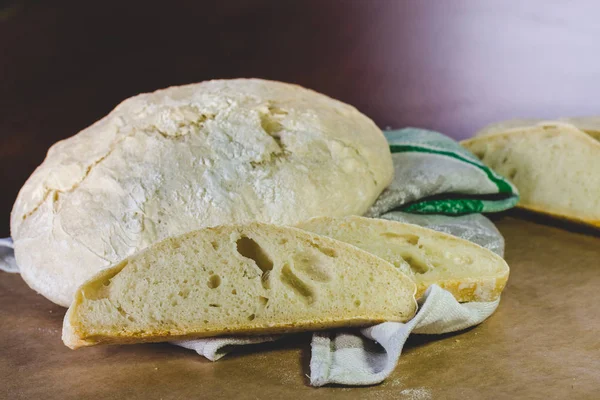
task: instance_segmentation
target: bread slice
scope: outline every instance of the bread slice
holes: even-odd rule
[[[79,288],[64,320],[62,341],[71,348],[107,343],[151,342],[206,337],[228,334],[266,334],[372,324],[387,321],[405,321],[411,318],[416,310],[415,283],[384,260],[350,245],[298,229],[258,223],[246,225],[234,225],[203,229],[167,239],[152,246],[97,275]]]
[[[556,122],[542,122],[537,125],[492,132],[461,142],[464,146],[497,172],[511,180],[519,190],[521,198],[518,207],[594,226],[600,228],[600,142],[571,124]]]
[[[436,284],[452,293],[459,302],[480,301],[492,301],[499,297],[507,281],[509,274],[509,267],[500,256],[472,242],[450,235],[415,225],[388,220],[351,216],[341,218],[319,217],[311,219],[297,226],[303,229],[349,243],[376,255],[390,262],[402,272],[412,278],[417,283],[417,299],[421,296],[430,285]]]

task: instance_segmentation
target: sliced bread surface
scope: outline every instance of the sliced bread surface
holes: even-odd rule
[[[452,293],[459,302],[478,301],[492,301],[499,297],[507,281],[509,274],[509,268],[506,262],[498,255],[472,242],[430,229],[411,224],[381,219],[350,216],[341,218],[319,217],[311,219],[298,225],[299,228],[349,243],[376,255],[388,261],[414,280],[417,285],[417,298],[421,296],[430,285],[436,284]]]
[[[471,151],[487,165],[513,182],[520,192],[520,200],[518,207],[593,226],[600,227],[600,142],[571,124],[564,122],[542,122],[534,126],[522,127],[489,133],[465,141],[461,144]]]
[[[100,273],[79,288],[64,320],[63,341],[68,347],[75,348],[104,343],[132,343],[206,337],[228,334],[266,334],[372,324],[387,321],[405,321],[411,318],[416,310],[415,283],[384,260],[348,244],[290,227],[254,223],[247,225],[234,225],[209,228],[166,239]]]

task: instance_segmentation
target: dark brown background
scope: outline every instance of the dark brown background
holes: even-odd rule
[[[47,148],[56,141],[70,136],[102,117],[124,98],[163,87],[215,78],[255,76],[299,83],[355,105],[382,127],[418,126],[440,130],[457,138],[467,137],[484,124],[497,120],[521,116],[549,117],[600,113],[600,22],[600,3],[595,1],[535,1],[423,0],[271,1],[257,0],[213,1],[12,1],[0,0],[3,6],[0,21],[0,173],[2,192],[0,199],[0,236],[8,235],[9,211],[20,187],[45,155]]]

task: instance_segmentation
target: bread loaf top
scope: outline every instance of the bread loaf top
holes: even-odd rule
[[[11,213],[11,229],[17,261],[24,279],[34,289],[57,304],[68,306],[77,286],[99,271],[163,238],[208,226],[256,221],[291,225],[313,216],[363,214],[390,182],[393,174],[391,156],[384,136],[372,121],[349,105],[295,85],[256,79],[237,79],[212,81],[161,90],[127,99],[107,116],[74,136],[51,146],[46,158],[21,189]]]

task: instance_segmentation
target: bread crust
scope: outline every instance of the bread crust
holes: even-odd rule
[[[100,335],[86,336],[68,324],[63,325],[62,339],[64,344],[71,349],[77,349],[97,345],[149,343],[197,339],[232,335],[239,336],[252,336],[293,333],[341,328],[363,327],[386,322],[406,322],[405,318],[383,315],[370,315],[347,318],[333,317],[325,319],[305,321],[283,324],[274,324],[268,328],[258,325],[250,325],[239,327],[223,327],[205,332],[190,333],[167,331],[158,331],[151,335],[145,336],[134,334],[125,334],[121,336],[104,336]]]
[[[518,208],[529,211],[541,214],[557,219],[590,227],[600,229],[600,219],[598,220],[586,219],[569,215],[556,213],[551,211],[547,210],[535,205],[525,204],[523,202],[519,202],[516,206]]]

